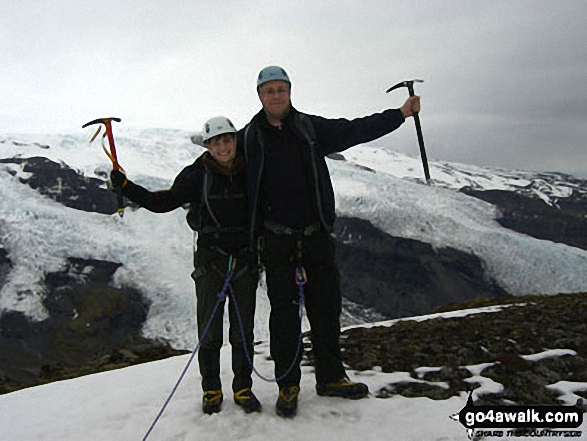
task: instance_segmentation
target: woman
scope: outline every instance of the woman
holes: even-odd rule
[[[124,174],[118,171],[112,171],[111,179],[115,189],[120,189],[125,196],[148,210],[159,213],[173,210],[185,204],[190,204],[187,220],[191,228],[198,232],[197,247],[194,257],[195,270],[192,275],[196,285],[198,330],[201,342],[198,356],[203,388],[203,413],[210,414],[220,412],[223,399],[220,376],[220,350],[223,343],[223,317],[224,301],[217,310],[206,335],[202,335],[210,319],[226,280],[228,271],[232,270],[231,284],[237,305],[230,296],[229,309],[230,330],[229,337],[232,348],[233,389],[234,401],[248,413],[261,411],[261,404],[252,392],[252,370],[244,346],[252,358],[255,303],[258,274],[255,255],[248,250],[246,181],[244,156],[236,148],[236,129],[229,119],[224,117],[215,117],[205,123],[203,133],[204,146],[209,150],[180,172],[169,190],[152,192],[128,180]],[[245,339],[243,344],[239,320],[234,306],[238,306]]]

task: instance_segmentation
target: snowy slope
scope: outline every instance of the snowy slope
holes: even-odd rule
[[[340,215],[353,216],[369,220],[377,227],[394,236],[420,240],[436,247],[448,246],[477,255],[484,263],[489,273],[504,289],[513,294],[573,292],[583,291],[587,283],[587,252],[576,248],[537,239],[503,228],[495,221],[496,211],[493,205],[445,187],[431,186],[381,173],[357,172],[354,166],[336,162],[331,168]]]
[[[358,146],[343,153],[348,161],[329,160],[337,199],[338,214],[367,219],[384,231],[395,236],[421,240],[437,247],[450,246],[476,255],[484,262],[489,274],[508,291],[515,294],[572,292],[587,291],[587,251],[533,238],[503,228],[495,221],[496,211],[492,205],[454,190],[464,185],[482,189],[523,189],[536,192],[542,199],[552,201],[571,192],[575,184],[558,174],[545,175],[444,163],[431,163],[432,186],[423,185],[420,160],[367,146]],[[0,169],[0,236],[15,266],[0,294],[0,308],[20,310],[39,320],[46,315],[40,301],[43,292],[38,283],[44,273],[61,269],[68,256],[111,260],[124,264],[116,273],[116,283],[137,287],[153,301],[144,333],[148,337],[164,337],[180,347],[194,347],[194,286],[191,280],[193,236],[185,221],[185,212],[179,209],[171,213],[155,215],[144,210],[127,210],[124,219],[70,209],[50,200],[27,186],[21,184],[10,174],[23,175],[22,169],[15,165],[1,164]],[[176,130],[133,130],[115,126],[119,159],[131,179],[153,190],[167,188],[182,168],[193,161],[203,150],[189,142],[189,133]],[[41,156],[64,163],[90,177],[107,175],[111,165],[97,143],[88,145],[93,129],[74,134],[52,135],[17,134],[0,135],[0,158]],[[256,332],[260,340],[267,334],[266,316],[268,305],[261,286]]]
[[[565,174],[553,172],[533,172],[500,168],[482,167],[472,165],[435,161],[430,163],[430,172],[433,184],[437,186],[454,189],[459,189],[466,186],[481,190],[505,190],[533,194],[551,205],[555,203],[557,198],[569,196],[573,191],[586,192],[585,188],[580,186],[573,177]],[[362,165],[378,172],[385,173],[398,177],[422,182],[424,178],[421,160],[390,151],[363,145],[349,150],[343,154],[348,161]]]
[[[370,398],[358,401],[318,397],[314,390],[314,376],[308,367],[303,369],[298,416],[292,420],[284,420],[273,412],[278,389],[275,385],[255,378],[253,387],[265,408],[261,414],[246,415],[227,396],[221,413],[210,416],[202,414],[200,407],[201,396],[197,363],[194,363],[174,397],[147,439],[153,441],[304,440],[335,439],[339,441],[375,440],[388,441],[464,441],[468,437],[463,425],[449,418],[466,406],[467,394],[445,400],[437,401],[426,398],[407,398],[400,396],[384,399]],[[27,389],[0,396],[0,434],[2,441],[71,441],[138,440],[143,439],[189,359],[188,355]],[[373,393],[391,383],[406,381],[442,385],[412,378],[408,372],[384,373],[377,369],[352,373],[353,378],[365,382]],[[473,375],[467,380],[481,384],[474,395],[502,391],[502,385],[478,374],[491,363],[466,367]],[[579,398],[574,392],[586,388],[587,383],[552,384],[569,406]],[[273,363],[267,360],[268,344],[257,345],[256,368],[268,377],[272,375]],[[453,317],[474,314],[490,314],[500,309],[492,307],[415,318],[420,321],[441,317]],[[222,352],[222,382],[228,386],[231,380],[229,347],[225,345]],[[567,350],[555,350],[537,354],[527,354],[527,359],[535,361],[571,353]],[[583,422],[582,437],[573,439],[587,439],[587,423]],[[435,367],[421,367],[419,373],[434,371]],[[504,437],[484,439],[504,440],[519,438]],[[397,320],[378,324],[392,326]]]
[[[153,301],[150,316],[144,330],[146,336],[167,338],[180,347],[190,347],[194,345],[195,313],[194,286],[191,279],[193,235],[186,223],[183,210],[157,215],[141,210],[127,210],[124,219],[71,209],[42,196],[27,186],[21,185],[7,173],[0,173],[0,210],[2,217],[0,228],[3,242],[15,264],[5,288],[0,292],[0,308],[21,310],[38,319],[45,317],[45,311],[39,300],[43,290],[37,283],[44,273],[61,269],[68,256],[109,260],[124,264],[116,273],[117,283],[137,287]],[[137,181],[154,189],[169,187],[174,175],[199,154],[200,149],[176,135],[166,138],[166,131],[159,131],[155,138],[142,132],[118,139],[121,163],[140,164],[135,174],[129,166],[129,172]],[[54,161],[63,162],[89,176],[102,175],[110,170],[109,162],[97,143],[88,145],[89,133],[81,132],[78,136],[62,136],[32,137],[14,144],[8,140],[0,144],[1,156],[44,156]],[[173,155],[168,150],[172,146],[175,150]]]

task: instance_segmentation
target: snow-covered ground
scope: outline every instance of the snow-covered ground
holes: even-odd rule
[[[309,367],[303,369],[298,415],[292,420],[285,420],[275,415],[274,406],[277,395],[277,385],[255,378],[253,388],[264,407],[261,414],[247,415],[233,403],[230,393],[230,348],[225,345],[222,351],[222,375],[225,397],[222,413],[210,416],[201,413],[201,392],[197,362],[193,363],[175,395],[147,439],[152,441],[307,440],[335,439],[339,441],[371,440],[376,441],[465,441],[468,433],[460,423],[450,418],[466,405],[467,394],[436,402],[427,398],[407,398],[399,396],[385,399],[374,398],[374,393],[391,383],[406,381],[425,382],[413,378],[406,372],[383,373],[380,369],[362,372],[351,372],[352,378],[367,383],[373,395],[367,399],[355,401],[317,396],[314,387],[314,376]],[[190,357],[186,355],[164,360],[27,389],[0,396],[0,440],[5,441],[71,441],[140,440],[144,438]],[[468,381],[481,383],[475,394],[497,392],[503,390],[501,385],[479,374],[488,364],[467,367],[473,375]],[[255,367],[265,376],[272,377],[273,363],[267,360],[268,346],[264,343],[256,347]],[[578,397],[572,392],[587,389],[587,383],[568,383],[551,385],[562,393],[567,404],[574,405]],[[441,316],[451,317],[494,312],[500,308],[493,307],[420,317],[416,320],[426,320]],[[568,350],[557,350],[536,354],[528,354],[527,359],[532,361],[574,353]],[[579,428],[584,434],[579,439],[587,439],[587,422]],[[417,372],[422,373],[439,369],[434,367],[422,367]],[[514,437],[494,437],[495,440],[518,439]],[[378,324],[392,326],[398,320]],[[443,387],[442,383],[428,383]]]
[[[474,254],[482,260],[489,274],[508,291],[514,294],[576,292],[587,291],[587,251],[533,238],[502,228],[495,220],[497,213],[492,205],[454,190],[466,185],[481,189],[525,189],[552,203],[558,197],[569,195],[576,185],[553,173],[549,183],[542,176],[527,172],[434,162],[430,164],[432,185],[424,185],[420,160],[362,144],[343,153],[348,161],[328,160],[336,194],[338,215],[367,219],[384,231],[395,236],[420,240],[436,247],[448,246]],[[148,296],[152,304],[144,332],[147,337],[164,337],[178,347],[193,347],[195,342],[194,287],[190,276],[194,238],[185,221],[185,212],[181,209],[165,214],[127,210],[124,219],[71,209],[53,201],[17,181],[8,172],[24,175],[20,167],[13,164],[0,164],[0,236],[14,266],[0,295],[0,309],[18,309],[39,320],[47,315],[41,303],[43,293],[40,284],[44,273],[61,270],[68,256],[116,261],[124,264],[115,274],[116,283],[137,287]],[[187,132],[163,129],[142,130],[126,129],[122,124],[114,126],[119,159],[131,179],[153,190],[167,188],[181,169],[192,162],[204,149],[191,143]],[[111,167],[97,140],[92,145],[88,142],[96,127],[91,127],[76,134],[0,134],[0,158],[43,156],[54,161],[64,163],[89,177],[106,176]],[[268,305],[262,285],[259,291],[256,339],[266,338]]]

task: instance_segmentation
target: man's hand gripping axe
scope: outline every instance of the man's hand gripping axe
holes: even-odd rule
[[[422,161],[423,165],[426,181],[428,184],[430,180],[430,176],[427,157],[425,149],[421,126],[419,116],[417,112],[413,112],[413,116],[416,128],[420,151]],[[423,82],[423,80],[410,80],[408,81],[404,81],[397,84],[387,90],[386,93],[388,93],[396,89],[403,87],[407,87],[409,92],[409,96],[414,96],[414,90],[413,86],[414,82]]]
[[[102,142],[101,144],[102,148],[108,157],[112,162],[113,166],[113,170],[120,170],[124,173],[124,170],[118,162],[111,121],[120,122],[120,118],[111,117],[109,118],[102,118],[91,121],[83,125],[82,128],[85,128],[91,125],[97,124],[103,124],[105,128],[105,132],[102,136]],[[117,211],[120,217],[122,217],[124,213],[124,200],[121,189],[117,189],[117,204],[118,206]],[[103,125],[100,125],[90,141],[93,142],[100,133]],[[108,138],[108,143],[110,148],[109,152],[104,144],[104,138]]]

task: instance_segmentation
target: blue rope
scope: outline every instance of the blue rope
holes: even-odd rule
[[[213,319],[220,305],[223,304],[227,296],[227,290],[232,290],[230,283],[233,274],[232,261],[232,255],[229,263],[229,267],[222,290],[217,295],[218,299],[215,305],[208,321],[200,336],[199,340],[190,357],[180,376],[164,404],[142,440],[146,441],[149,436],[161,417],[173,397],[186,374],[196,354],[200,348],[202,342],[210,329]]]
[[[253,357],[249,351],[246,344],[246,338],[244,332],[244,327],[234,291],[229,284],[229,291],[232,301],[233,301],[239,324],[244,351],[250,366],[255,374],[264,381],[278,383],[289,375],[297,363],[299,355],[301,351],[303,340],[302,324],[303,312],[305,301],[305,296],[303,287],[307,281],[306,273],[304,268],[300,266],[296,268],[295,280],[298,287],[299,309],[300,329],[297,347],[295,355],[290,365],[283,375],[273,378],[264,377],[254,366]]]
[[[290,374],[295,366],[302,347],[303,337],[301,326],[305,301],[305,297],[303,287],[307,281],[305,269],[301,266],[296,268],[295,281],[298,286],[299,307],[300,329],[297,348],[295,356],[291,364],[284,374],[279,377],[273,378],[268,378],[264,376],[255,368],[252,356],[247,347],[244,331],[244,327],[234,291],[230,282],[233,276],[234,269],[236,265],[236,260],[230,254],[229,263],[229,268],[227,272],[222,290],[217,295],[218,299],[215,305],[208,321],[200,336],[199,340],[180,376],[155,419],[144,436],[142,441],[146,441],[154,428],[162,416],[184,378],[192,362],[211,326],[214,317],[220,305],[224,303],[229,293],[233,302],[237,316],[245,354],[252,369],[258,377],[267,382],[279,382]]]

